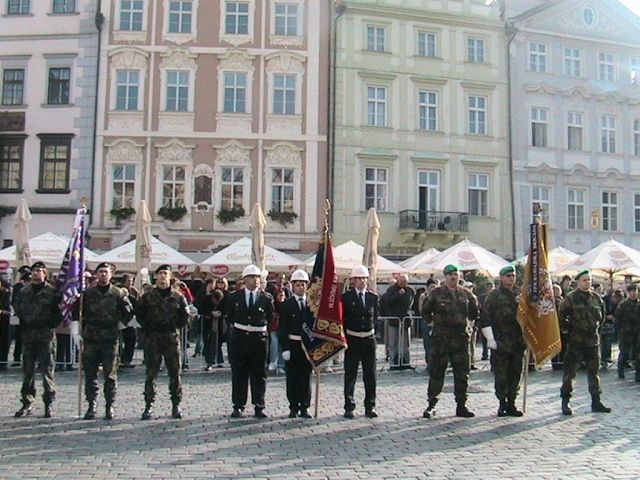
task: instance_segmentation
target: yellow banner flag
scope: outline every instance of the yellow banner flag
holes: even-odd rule
[[[517,317],[522,329],[524,337],[534,357],[537,366],[541,366],[544,362],[558,354],[561,350],[561,342],[559,324],[555,305],[552,282],[548,267],[545,228],[541,223],[537,222],[531,225],[531,245],[525,270],[524,281],[520,298]]]

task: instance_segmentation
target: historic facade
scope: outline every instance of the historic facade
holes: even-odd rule
[[[517,255],[523,255],[528,247],[528,226],[534,213],[540,212],[549,225],[551,246],[563,246],[581,254],[611,237],[636,248],[640,246],[640,19],[614,0],[569,0],[550,2],[527,0],[508,3],[506,11],[510,41],[513,170],[515,191]]]
[[[1,2],[0,9],[0,245],[8,246],[13,240],[13,214],[22,197],[26,199],[33,215],[30,227],[32,236],[48,231],[71,236],[75,211],[91,194],[92,158],[96,68],[98,35],[95,20],[95,1],[79,0],[61,0],[45,1],[13,0]]]
[[[350,0],[342,3],[343,12],[337,20],[335,155],[333,164],[334,230],[335,243],[353,238],[363,244],[366,235],[364,220],[368,209],[375,206],[382,224],[379,250],[388,254],[412,254],[430,247],[445,248],[466,237],[506,258],[513,255],[511,213],[511,196],[508,157],[506,41],[498,4],[486,5],[484,0],[418,0],[410,2]]]
[[[113,0],[103,3],[108,24],[101,81],[105,94],[99,113],[99,148],[93,214],[92,247],[104,249],[120,245],[134,234],[135,212],[140,199],[147,199],[153,219],[153,233],[181,250],[210,250],[249,235],[249,217],[253,204],[259,202],[267,216],[266,237],[272,247],[306,251],[314,250],[324,221],[321,206],[327,192],[328,54],[330,3],[311,0],[266,1],[260,0]]]

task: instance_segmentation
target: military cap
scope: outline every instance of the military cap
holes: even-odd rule
[[[626,291],[637,291],[638,289],[638,288],[637,284],[633,283],[628,285],[627,285],[626,289],[628,290]]]
[[[460,266],[453,264],[448,264],[443,270],[443,272],[445,275],[455,273],[461,271]]]
[[[500,276],[506,275],[510,273],[515,273],[515,267],[512,265],[507,265],[500,270],[499,273]]]
[[[32,271],[39,268],[41,269],[45,269],[46,271],[46,267],[44,263],[40,261],[36,262],[31,266],[31,271]]]
[[[167,264],[162,264],[164,265],[160,265],[155,271],[155,273],[158,273],[159,271],[163,271],[163,270],[171,272],[172,271],[172,267],[171,266]]]
[[[576,281],[580,279],[583,275],[586,275],[591,273],[591,270],[589,269],[585,269],[581,271],[575,276],[575,279]]]
[[[22,275],[25,274],[30,274],[31,272],[31,267],[27,265],[23,265],[17,269],[18,273]]]
[[[101,269],[104,268],[110,269],[112,271],[116,270],[115,269],[114,265],[108,262],[101,262],[96,268],[95,270],[96,272]]]

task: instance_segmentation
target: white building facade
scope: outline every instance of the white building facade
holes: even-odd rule
[[[569,0],[550,2],[528,0],[507,3],[508,33],[513,37],[510,43],[512,136],[516,217],[515,215],[517,255],[525,254],[529,244],[529,227],[533,214],[540,211],[549,228],[551,246],[563,246],[581,254],[611,237],[635,248],[640,247],[640,83],[640,20],[615,0]]]
[[[13,241],[13,213],[22,198],[26,199],[33,215],[30,227],[31,235],[50,231],[71,236],[75,210],[91,195],[92,153],[97,47],[98,36],[95,21],[96,2],[87,0],[58,0],[46,1],[12,0],[2,2],[0,10],[0,240],[5,247]]]

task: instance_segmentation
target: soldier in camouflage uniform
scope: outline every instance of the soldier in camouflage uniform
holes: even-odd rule
[[[628,359],[636,344],[640,325],[640,312],[638,309],[637,285],[631,284],[627,286],[628,297],[619,304],[615,312],[615,319],[619,334],[619,352],[617,366],[618,376],[621,380],[625,378],[624,370]],[[635,379],[640,382],[640,365],[636,361],[636,368]]]
[[[39,370],[43,378],[45,414],[46,418],[52,417],[53,413],[52,404],[55,398],[54,368],[56,347],[54,329],[61,321],[61,313],[58,305],[60,297],[52,286],[46,282],[47,274],[46,266],[41,262],[35,262],[31,268],[31,283],[22,288],[17,297],[14,305],[16,313],[20,320],[23,349],[23,380],[21,392],[22,398],[22,407],[15,413],[15,417],[23,417],[31,413],[36,392],[34,379],[36,363],[39,363]]]
[[[455,265],[447,265],[444,270],[445,282],[431,293],[423,305],[423,318],[433,325],[432,330],[432,348],[430,353],[429,368],[428,406],[423,414],[423,418],[429,418],[435,414],[435,407],[443,387],[445,373],[449,361],[451,361],[454,377],[454,394],[457,405],[456,416],[466,418],[473,417],[474,413],[468,410],[466,406],[468,381],[470,368],[469,344],[471,337],[473,322],[479,317],[479,308],[477,299],[473,293],[468,289],[459,285],[460,268]]]
[[[485,301],[481,314],[480,325],[483,334],[491,351],[491,364],[495,379],[495,394],[499,401],[498,416],[522,416],[523,412],[517,409],[515,402],[518,392],[522,371],[525,343],[520,325],[517,320],[518,297],[519,291],[515,287],[516,275],[514,266],[507,266],[500,270],[500,286],[489,293]]]
[[[120,334],[119,323],[127,324],[131,319],[134,312],[126,292],[111,284],[113,269],[111,264],[104,262],[99,264],[95,272],[97,279],[97,286],[88,289],[83,293],[82,304],[83,311],[82,326],[82,335],[84,344],[82,360],[85,373],[85,393],[89,406],[84,416],[86,420],[94,419],[96,415],[96,398],[98,391],[98,369],[102,364],[104,381],[104,394],[106,403],[105,418],[110,421],[113,417],[113,404],[115,400],[119,352]]]
[[[599,337],[598,330],[604,319],[604,302],[597,293],[591,289],[592,279],[590,270],[582,270],[575,278],[578,283],[578,288],[568,294],[560,307],[559,313],[562,329],[566,331],[567,347],[564,362],[564,372],[561,390],[562,406],[562,414],[571,416],[572,412],[569,403],[573,388],[573,379],[582,360],[586,363],[589,389],[592,400],[591,408],[593,412],[609,413],[611,409],[605,406],[600,399],[601,391],[598,373],[599,363]]]
[[[184,295],[170,285],[172,272],[170,265],[162,265],[155,271],[156,285],[141,297],[136,313],[136,319],[141,326],[145,335],[144,352],[146,371],[146,379],[144,395],[146,406],[142,416],[142,420],[147,420],[153,417],[153,405],[156,395],[156,380],[163,357],[169,376],[169,388],[173,407],[172,412],[173,418],[180,419],[182,415],[180,404],[182,398],[181,375],[181,329],[187,326],[189,317],[187,300]]]

